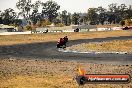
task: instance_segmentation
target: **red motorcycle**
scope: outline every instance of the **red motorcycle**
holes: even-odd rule
[[[66,44],[68,41],[68,39],[66,35],[64,38],[60,38],[60,39],[57,43],[57,48],[66,48]]]

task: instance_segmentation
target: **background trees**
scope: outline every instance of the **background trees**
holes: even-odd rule
[[[3,24],[2,15],[2,11],[0,11],[0,24]]]
[[[17,16],[13,9],[9,8],[10,9],[3,10],[5,11],[1,13],[1,18],[2,22],[0,22],[7,25],[12,24],[16,17]]]
[[[33,24],[36,24],[37,22],[42,20],[41,13],[39,13],[39,7],[41,6],[41,2],[40,1],[36,1],[33,5],[32,3],[32,8],[33,10],[29,17]]]
[[[87,24],[96,25],[100,24],[104,25],[104,23],[115,24],[119,24],[119,23],[123,24],[124,20],[132,19],[132,5],[128,6],[124,5],[126,4],[117,5],[116,3],[111,3],[113,4],[108,5],[108,9],[106,9],[101,6],[100,6],[97,8],[89,8],[87,12],[88,13],[79,13],[75,12],[72,14],[65,10],[64,10],[61,12],[59,12],[60,7],[56,2],[51,0],[46,2],[37,1],[34,3],[32,3],[32,0],[18,0],[18,3],[17,1],[16,6],[19,11],[18,15],[14,10],[10,8],[5,10],[4,12],[0,11],[0,24],[10,24],[21,25],[23,21],[19,19],[19,17],[23,17],[23,19],[27,21],[28,25],[34,24],[32,25],[38,25],[43,27],[47,24],[51,24],[54,23],[55,25],[68,26],[72,24],[77,25]]]
[[[62,23],[66,25],[68,24],[67,21],[67,11],[65,10],[64,11],[63,10],[61,15],[62,19]]]
[[[98,24],[98,18],[97,9],[95,8],[90,8],[89,7],[87,16],[88,18],[88,22],[89,20],[91,25],[95,25]]]
[[[29,17],[32,6],[31,0],[19,0],[16,4],[16,6],[20,12],[19,11],[19,15],[21,15],[26,19],[30,18]]]
[[[108,10],[107,10],[102,7],[94,8],[90,8],[88,9],[88,13],[87,14],[89,15],[87,15],[89,23],[91,24],[95,24],[94,25],[99,23],[103,25],[105,21],[109,22],[109,24],[118,24],[123,20],[127,19],[131,19],[132,15],[132,6],[127,7],[125,4],[122,4],[118,6],[116,3],[111,3],[113,4],[108,5]]]
[[[68,13],[65,9],[63,12],[62,10],[61,19],[62,23],[67,26],[69,26],[71,23],[71,15],[72,17],[71,13]]]
[[[53,21],[58,15],[57,11],[61,8],[60,7],[56,2],[52,1],[48,1],[44,3],[42,3],[42,8],[43,6],[42,11],[42,15],[45,19],[46,17],[50,22],[54,22]]]
[[[74,13],[72,16],[72,23],[75,25],[79,25],[79,21],[80,17],[78,13]]]
[[[97,8],[97,13],[99,13],[98,16],[98,20],[100,24],[101,22],[102,26],[107,19],[106,9],[105,9],[101,6]]]
[[[37,1],[34,3],[31,2],[31,0],[19,0],[16,4],[17,9],[18,7],[19,13],[18,15],[21,16],[28,21],[29,24],[33,23],[31,24],[36,25],[36,23],[37,23],[41,22],[45,20],[50,20],[48,21],[53,22],[54,19],[58,16],[58,12],[57,12],[60,8],[60,7],[56,2],[52,1],[43,2]]]

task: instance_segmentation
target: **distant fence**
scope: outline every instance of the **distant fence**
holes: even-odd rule
[[[63,32],[63,30],[52,29],[46,28],[36,28],[36,30],[32,30],[31,33],[41,33],[54,32]]]
[[[48,32],[74,32],[74,28],[75,29],[79,28],[81,32],[82,30],[85,31],[89,31],[89,29],[97,28],[96,27],[96,25],[74,25],[76,26],[71,26],[57,27],[52,27],[40,28],[36,28],[36,30],[33,30],[32,33],[45,33],[48,28]]]
[[[77,26],[72,26],[72,29],[77,29],[75,28],[84,29],[93,29],[97,28],[96,25],[79,25]]]
[[[0,29],[0,33],[4,32],[8,32],[7,29]]]
[[[32,32],[37,33],[47,33],[47,30],[49,29],[45,28],[35,28],[37,29],[32,31]]]
[[[79,28],[79,32],[83,32],[92,31],[105,31],[118,30],[122,30],[122,27],[118,27],[106,28],[97,28],[96,25],[76,25],[78,26],[74,25],[76,26],[70,26],[58,27],[54,27],[40,28],[36,28],[36,30],[33,30],[32,33],[47,33],[47,29],[49,33],[50,32],[74,32],[75,29]]]
[[[13,28],[9,28],[3,29],[5,28],[0,28],[0,33],[3,32],[15,32],[17,30]]]
[[[47,31],[50,32],[64,32],[61,30],[49,30],[51,31]]]
[[[62,27],[49,27],[48,30],[64,30],[73,29],[72,26],[66,26]]]

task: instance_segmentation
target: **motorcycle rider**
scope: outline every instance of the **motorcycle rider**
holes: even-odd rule
[[[67,41],[68,43],[68,39],[66,35],[64,38],[60,38],[60,39],[57,43],[57,48],[63,48],[61,47],[65,48],[66,46]]]
[[[66,48],[66,44],[68,41],[68,37],[66,36],[62,39],[64,39],[64,44]]]
[[[61,38],[60,39],[57,43],[57,48],[62,48],[60,47],[64,45],[64,40],[65,39]]]

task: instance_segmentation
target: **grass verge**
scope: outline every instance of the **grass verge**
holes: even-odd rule
[[[132,36],[132,31],[107,31],[103,32],[94,32],[78,33],[55,33],[39,34],[23,35],[4,35],[6,36],[2,35],[0,37],[0,45],[8,45],[19,44],[26,43],[41,42],[45,42],[54,41],[58,41],[58,39],[67,35],[69,39],[69,40],[84,39],[100,38],[112,37],[125,36]]]
[[[67,48],[71,50],[84,51],[89,51],[104,52],[123,52],[132,53],[132,40],[112,40],[114,41],[105,42],[97,43],[99,42],[91,43],[86,43],[75,45],[71,47]]]

